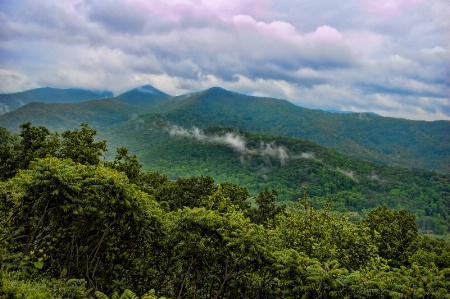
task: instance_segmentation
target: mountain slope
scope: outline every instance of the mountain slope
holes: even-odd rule
[[[16,93],[4,94],[0,94],[0,114],[12,111],[31,102],[54,103],[70,103],[81,102],[89,100],[101,99],[110,97],[114,94],[108,91],[99,91],[80,89],[61,89],[46,87]]]
[[[137,155],[146,170],[162,172],[174,179],[178,177],[209,175],[219,182],[232,182],[246,187],[254,194],[266,188],[272,188],[278,191],[279,200],[295,200],[302,196],[303,187],[307,186],[309,194],[317,204],[332,196],[335,209],[343,211],[352,211],[361,216],[365,211],[384,204],[396,209],[404,208],[416,214],[421,229],[442,233],[447,231],[450,218],[450,199],[449,176],[430,171],[378,165],[374,163],[355,160],[307,140],[267,135],[260,133],[250,133],[222,127],[214,127],[201,130],[195,128],[176,126],[157,116],[147,116],[146,120],[138,119],[128,122],[121,128],[117,127],[106,135],[110,149],[125,146]]]
[[[304,108],[293,104],[285,100],[248,96],[216,87],[200,92],[173,97],[148,85],[128,91],[114,98],[70,104],[30,104],[0,117],[0,125],[16,133],[21,123],[29,121],[37,125],[44,125],[59,131],[76,127],[81,122],[87,122],[99,131],[103,132],[134,118],[145,124],[147,119],[143,114],[148,113],[150,118],[157,114],[166,121],[186,127],[196,126],[200,128],[215,126],[225,126],[252,132],[260,132],[273,135],[307,139],[357,159],[370,161],[386,165],[422,168],[450,173],[450,121],[416,121],[383,117],[368,113],[350,113],[342,114]]]
[[[171,97],[171,96],[157,89],[150,85],[144,85],[128,91],[118,96],[117,99],[122,102],[128,104],[136,106],[142,106],[142,105],[146,107],[161,102],[161,99],[167,99]]]
[[[304,138],[334,149],[353,158],[362,159],[388,165],[414,167],[450,172],[450,121],[437,121],[429,122],[383,117],[368,113],[339,114],[304,108],[295,105],[287,101],[269,98],[254,97],[236,93],[219,88],[212,88],[205,91],[193,94],[189,97],[174,103],[171,109],[163,115],[168,121],[185,126],[197,126],[201,128],[217,125],[237,128],[248,131],[259,132],[282,136]]]
[[[100,131],[106,131],[112,126],[120,124],[135,117],[140,113],[159,106],[170,98],[170,96],[148,85],[129,91],[114,98],[87,101],[76,103],[44,103],[32,102],[15,110],[0,116],[0,126],[6,127],[13,132],[18,132],[20,123],[31,122],[36,126],[41,125],[56,131],[61,131],[74,128],[83,122],[88,123],[96,129]]]

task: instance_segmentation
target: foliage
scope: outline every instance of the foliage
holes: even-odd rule
[[[414,216],[408,213],[404,210],[398,211],[391,211],[385,205],[370,212],[361,223],[371,229],[372,239],[376,241],[380,256],[390,261],[391,265],[398,266],[403,265],[407,263],[406,251],[413,241],[416,240],[418,235],[417,226]]]
[[[304,252],[307,256],[318,259],[321,262],[331,262],[335,261],[346,268],[356,270],[369,264],[376,259],[378,251],[376,245],[371,237],[368,229],[360,225],[349,222],[347,216],[329,212],[330,205],[325,206],[323,209],[317,210],[313,208],[305,191],[305,194],[301,201],[288,210],[285,215],[279,215],[276,220],[276,229],[280,237],[280,241],[279,248],[285,248],[294,249],[300,252]]]
[[[57,277],[63,272],[69,277],[84,277],[92,288],[101,285],[111,285],[118,275],[126,275],[124,271],[119,271],[118,265],[134,268],[139,262],[140,254],[139,247],[154,234],[158,226],[158,205],[146,195],[130,185],[126,176],[111,169],[75,164],[69,160],[62,161],[55,158],[45,158],[32,163],[29,170],[21,171],[16,177],[0,186],[0,196],[2,203],[3,226],[2,239],[6,240],[10,254],[24,253],[22,258],[36,258],[36,252],[45,252],[44,259],[36,260],[39,269]]]
[[[29,122],[21,125],[20,141],[10,142],[3,142],[0,146],[0,168],[1,172],[0,179],[5,180],[12,177],[17,173],[19,169],[27,169],[30,163],[35,159],[49,157],[56,157],[64,159],[71,159],[75,162],[90,165],[96,165],[100,163],[100,158],[106,150],[106,141],[101,141],[95,142],[94,138],[96,134],[95,130],[85,123],[81,124],[81,130],[65,131],[61,136],[57,133],[52,133],[44,126],[36,127]],[[14,140],[14,137],[4,137],[10,139]]]
[[[284,213],[285,209],[285,206],[276,206],[275,202],[277,194],[275,190],[270,190],[270,191],[266,189],[259,193],[255,200],[258,207],[257,209],[254,208],[249,211],[249,215],[252,222],[266,226],[272,223],[277,215]]]
[[[53,298],[57,299],[61,298],[68,299],[83,299],[91,297],[92,289],[86,288],[86,281],[82,279],[41,279],[34,281],[21,279],[20,275],[16,272],[7,272],[4,270],[0,270],[0,298],[12,298],[35,299],[46,299]]]
[[[100,161],[99,157],[102,156],[103,152],[106,151],[106,141],[94,142],[94,136],[96,135],[96,131],[94,129],[90,128],[88,124],[82,122],[81,126],[81,130],[76,129],[73,131],[65,131],[62,135],[63,138],[61,148],[58,156],[63,159],[71,159],[75,162],[87,165],[97,165]]]
[[[26,139],[31,149],[16,152],[31,160],[11,178],[0,183],[0,298],[140,298],[144,299],[183,298],[201,299],[214,298],[450,298],[450,243],[420,235],[413,215],[403,210],[393,210],[384,206],[367,213],[361,221],[350,221],[346,214],[333,211],[331,199],[319,207],[304,188],[303,197],[288,207],[276,206],[276,191],[265,189],[254,198],[255,205],[250,206],[248,189],[232,183],[217,183],[210,177],[200,176],[171,180],[163,174],[142,172],[140,162],[124,148],[119,148],[115,160],[101,163],[96,160],[102,150],[102,143],[97,143],[92,139],[94,132],[87,127],[65,134],[62,139],[44,129],[27,126],[20,141],[5,134],[6,146],[17,146]],[[76,150],[70,159],[61,159],[61,150],[69,145]],[[362,195],[349,193],[349,202],[356,205]],[[88,160],[86,152],[95,153]],[[78,148],[83,143],[88,149]]]
[[[142,174],[141,171],[142,166],[137,159],[136,155],[130,156],[127,148],[122,147],[117,149],[117,153],[113,162],[106,163],[106,166],[115,169],[122,172],[126,174],[130,181],[131,182],[136,184],[140,184]]]

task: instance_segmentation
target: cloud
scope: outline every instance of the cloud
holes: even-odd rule
[[[45,0],[23,0],[19,2],[3,1],[0,5],[0,74],[5,79],[0,86],[0,92],[20,91],[24,88],[44,86],[107,89],[120,93],[140,85],[149,83],[160,89],[173,94],[196,91],[216,85],[248,94],[285,98],[300,105],[314,108],[339,110],[374,111],[382,115],[420,119],[450,119],[448,108],[450,79],[450,42],[445,37],[449,30],[447,0],[382,0],[378,1],[352,0],[338,3],[332,0],[307,1],[233,0],[153,0],[108,0],[102,1],[80,0],[55,1]]]
[[[177,136],[194,139],[199,141],[215,143],[224,144],[231,147],[236,151],[243,154],[249,151],[246,146],[246,143],[242,136],[234,133],[227,133],[223,135],[216,135],[208,136],[203,133],[198,127],[194,127],[190,130],[185,129],[179,126],[173,125],[168,132],[172,136]]]
[[[267,0],[245,0],[237,1],[217,0],[213,1],[203,0],[155,0],[151,2],[143,0],[130,0],[126,1],[129,5],[136,6],[145,10],[152,15],[168,21],[177,22],[186,17],[205,18],[216,18],[222,20],[226,20],[231,18],[236,15],[241,14],[262,15],[266,14],[266,8],[269,3]]]
[[[367,11],[380,15],[384,17],[393,17],[397,15],[402,14],[407,12],[407,10],[426,1],[424,0],[398,0],[394,1],[390,0],[379,0],[375,1],[367,0],[363,0],[364,5]]]
[[[147,16],[146,13],[136,6],[128,4],[124,2],[107,0],[92,2],[93,4],[88,7],[88,18],[92,21],[102,25],[112,32],[134,33],[133,34],[141,32],[145,28]]]
[[[338,173],[339,172],[344,175],[348,177],[354,181],[358,183],[359,182],[357,178],[356,177],[356,172],[351,170],[348,170],[338,169]]]
[[[281,165],[284,165],[293,159],[310,159],[314,158],[314,154],[310,153],[302,153],[298,155],[292,155],[286,147],[277,145],[273,142],[268,143],[261,141],[258,147],[252,147],[248,146],[246,140],[242,135],[232,132],[228,132],[222,135],[217,134],[211,135],[207,135],[196,126],[189,130],[179,126],[173,125],[168,128],[169,135],[179,137],[194,139],[200,142],[222,144],[231,148],[235,151],[240,154],[240,160],[243,164],[245,157],[257,156],[274,158],[279,161]]]

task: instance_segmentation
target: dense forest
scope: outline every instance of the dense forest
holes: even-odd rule
[[[359,220],[371,210],[383,204],[393,209],[404,209],[414,214],[418,222],[420,231],[442,235],[448,233],[450,228],[450,175],[416,168],[391,167],[349,158],[337,152],[304,139],[283,137],[245,131],[224,127],[209,127],[203,130],[175,125],[161,115],[144,115],[105,136],[110,144],[120,147],[126,139],[127,148],[138,156],[145,170],[161,172],[174,180],[180,177],[193,176],[210,176],[219,182],[231,182],[247,188],[252,197],[267,188],[277,190],[277,202],[291,202],[302,196],[303,187],[307,187],[309,195],[315,208],[323,206],[330,197],[333,201],[332,211],[350,212],[353,220]]]
[[[326,201],[318,208],[310,194],[315,192],[312,185],[304,185],[300,197],[287,206],[276,204],[276,190],[264,189],[249,200],[250,194],[247,189],[234,182],[217,182],[206,176],[173,179],[161,173],[145,171],[135,155],[130,154],[128,148],[118,148],[115,157],[109,161],[102,158],[107,146],[105,141],[96,141],[96,131],[84,123],[79,129],[57,133],[25,123],[18,136],[0,128],[0,263],[0,298],[288,298],[450,298],[450,243],[420,234],[415,216],[405,210],[394,210],[383,204],[368,211],[361,220],[351,219],[348,214],[333,210],[333,200]],[[440,181],[446,189],[448,181]]]
[[[443,173],[450,173],[450,159],[448,155],[450,148],[450,141],[449,137],[450,121],[417,121],[379,116],[372,113],[352,113],[344,114],[304,108],[284,100],[272,98],[251,96],[215,87],[203,91],[176,96],[171,96],[149,85],[145,85],[128,91],[115,97],[101,98],[108,93],[87,93],[80,90],[37,89],[20,93],[0,95],[0,102],[13,108],[12,102],[27,104],[0,116],[0,126],[16,133],[20,132],[20,123],[29,122],[60,132],[74,129],[81,123],[86,122],[96,129],[110,143],[110,135],[104,136],[112,131],[126,136],[129,132],[129,125],[141,125],[151,130],[151,119],[157,116],[185,128],[197,127],[203,130],[216,126],[222,126],[250,132],[308,140],[325,147],[330,148],[348,157],[390,166],[412,167],[436,171]],[[133,142],[134,136],[120,140],[125,144]],[[93,100],[85,101],[88,96]]]

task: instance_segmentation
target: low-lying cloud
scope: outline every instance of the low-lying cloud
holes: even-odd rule
[[[344,175],[348,177],[354,181],[358,183],[359,182],[357,178],[356,177],[356,172],[351,170],[338,169],[339,172]]]
[[[198,141],[225,145],[231,148],[240,154],[240,159],[241,163],[245,163],[245,156],[258,156],[274,158],[279,161],[281,165],[284,165],[291,160],[298,159],[314,159],[314,153],[301,153],[297,155],[292,155],[286,147],[281,145],[277,145],[273,142],[269,142],[269,143],[261,141],[258,147],[252,147],[248,146],[245,137],[235,132],[228,132],[222,135],[218,134],[207,135],[203,131],[196,127],[188,129],[179,126],[173,125],[168,129],[170,136],[175,136],[193,139]]]
[[[258,146],[250,146],[245,137],[236,132],[229,132],[222,134],[206,134],[200,129],[196,127],[188,129],[176,125],[172,125],[166,128],[170,135],[174,137],[189,138],[201,142],[208,143],[221,144],[229,147],[239,154],[239,160],[241,164],[246,165],[251,157],[264,157],[265,165],[260,167],[259,172],[263,175],[271,166],[270,158],[277,160],[281,165],[285,165],[291,161],[301,159],[305,159],[318,161],[326,167],[343,175],[358,183],[360,182],[356,171],[349,169],[336,168],[328,165],[318,158],[315,153],[311,152],[293,153],[286,147],[282,145],[278,145],[274,142],[265,142],[261,141]],[[386,180],[382,179],[378,174],[374,173],[366,177],[383,184]]]

